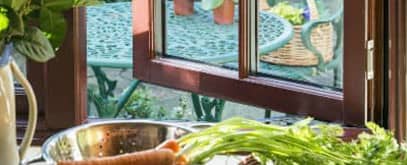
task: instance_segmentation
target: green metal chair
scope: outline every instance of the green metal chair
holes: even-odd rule
[[[108,77],[103,69],[109,68],[112,69],[132,69],[132,50],[131,43],[132,39],[131,30],[131,10],[130,3],[115,3],[111,4],[106,4],[98,6],[87,7],[87,51],[87,63],[94,73],[97,82],[96,86],[88,86],[88,107],[92,104],[94,104],[100,118],[112,118],[117,117],[120,111],[125,105],[127,101],[141,82],[137,80],[133,80],[125,91],[118,96],[114,96],[114,91],[117,87],[117,80]]]

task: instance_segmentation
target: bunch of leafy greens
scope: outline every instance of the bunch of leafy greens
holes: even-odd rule
[[[302,9],[296,8],[292,6],[287,2],[281,2],[271,8],[270,11],[272,13],[276,14],[289,21],[291,24],[296,25],[301,25],[305,23],[304,12],[304,10]]]
[[[6,45],[12,43],[15,49],[18,53],[38,62],[45,62],[55,56],[55,52],[63,41],[67,27],[67,23],[64,16],[64,13],[71,8],[81,6],[95,4],[99,2],[96,0],[0,0],[0,52],[2,52]]]
[[[190,134],[180,139],[179,143],[185,148],[179,153],[187,157],[190,164],[198,164],[205,163],[216,155],[222,154],[245,153],[252,153],[263,164],[270,162],[279,165],[308,164],[362,165],[391,164],[407,164],[407,150],[404,144],[398,144],[392,134],[372,123],[366,125],[371,130],[371,134],[363,133],[357,139],[350,143],[342,141],[340,137],[343,133],[343,129],[337,125],[322,124],[310,126],[311,119],[307,119],[290,126],[283,126],[269,125],[254,121],[241,118],[232,118],[200,132]]]

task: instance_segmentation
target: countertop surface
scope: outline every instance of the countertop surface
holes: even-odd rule
[[[25,157],[27,159],[31,159],[40,155],[41,153],[41,148],[38,146],[33,146],[35,147],[31,147],[28,151]],[[40,162],[38,163],[33,163],[29,165],[46,165],[46,163],[44,162]]]
[[[221,165],[219,164],[228,165],[237,165],[240,161],[243,158],[239,157],[226,157],[220,156],[207,163],[207,165]],[[35,147],[31,147],[27,153],[26,157],[27,159],[35,157],[41,154],[41,148],[38,146],[33,146]],[[33,163],[29,165],[50,165],[44,162],[39,162],[37,163]]]

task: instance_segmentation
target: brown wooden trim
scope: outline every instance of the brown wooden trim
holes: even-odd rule
[[[350,125],[364,125],[365,116],[366,82],[366,56],[367,52],[365,48],[366,40],[365,35],[367,30],[365,26],[366,18],[365,12],[366,10],[365,1],[358,1],[346,0],[344,3],[344,58],[343,62],[344,76],[343,83],[344,103],[344,122]]]
[[[369,9],[370,14],[369,19],[370,20],[369,27],[369,34],[368,38],[375,41],[374,58],[374,63],[375,69],[374,80],[369,82],[368,87],[369,85],[368,97],[369,95],[368,120],[373,121],[383,126],[386,121],[384,118],[384,90],[385,83],[384,85],[385,78],[384,71],[385,59],[384,46],[385,28],[384,30],[385,24],[384,22],[385,2],[381,0],[371,0],[372,5]]]
[[[27,62],[27,77],[30,82],[37,97],[37,101],[39,106],[39,109],[42,110],[44,109],[44,99],[45,93],[44,93],[46,85],[45,81],[46,77],[46,65],[33,62],[29,60]]]
[[[69,28],[62,47],[57,51],[57,58],[53,59],[47,63],[47,75],[45,93],[45,116],[47,127],[53,129],[67,128],[82,123],[87,117],[86,112],[87,88],[86,61],[86,35],[86,31],[85,8],[76,8],[71,11],[66,13],[67,20],[72,26]]]
[[[138,40],[133,40],[133,54],[141,54],[138,56],[133,56],[134,64],[140,65],[145,67],[137,68],[133,69],[134,75],[138,75],[138,78],[149,79],[150,74],[149,62],[150,58],[155,56],[153,50],[153,30],[152,25],[154,20],[153,19],[152,11],[153,1],[138,0],[136,1],[132,1],[132,11],[137,11],[137,18],[133,12],[132,22],[138,22],[133,25],[133,38],[138,38]]]
[[[158,60],[153,60],[151,64],[151,68],[159,70],[152,70],[152,74],[149,80],[140,79],[146,81],[164,86],[192,92],[199,93],[210,96],[214,96],[242,103],[266,107],[272,106],[274,110],[293,114],[308,115],[315,116],[322,120],[327,120],[331,121],[342,122],[342,99],[340,93],[326,93],[316,88],[313,89],[306,86],[301,86],[297,84],[288,82],[251,77],[243,80],[239,79],[237,73],[233,71],[221,70],[215,67],[203,66],[197,70],[193,68],[199,65],[192,63],[188,64],[188,62],[168,59],[162,59]],[[325,111],[315,111],[315,109],[325,109]],[[136,67],[138,70],[142,67]],[[326,113],[328,109],[330,113]],[[190,66],[187,68],[184,66]],[[232,99],[230,96],[234,96]]]
[[[17,85],[15,91],[16,101],[16,111],[17,115],[26,115],[28,112],[28,104],[25,92],[23,88],[18,86]],[[39,110],[40,112],[40,109]]]
[[[364,132],[369,133],[370,131],[366,128],[349,127],[344,127],[343,130],[344,128],[344,133],[342,137],[341,136],[342,140],[343,140],[347,142],[351,142],[352,140],[356,140],[360,134]]]
[[[36,130],[35,135],[33,139],[32,145],[41,145],[51,136],[61,131],[61,129],[57,130],[53,130],[49,129],[46,125],[45,119],[43,115],[43,114],[38,117],[38,121]],[[19,143],[21,142],[25,133],[26,128],[27,124],[27,119],[26,121],[27,116],[20,116],[22,115],[18,116],[16,125],[17,127],[17,139]]]
[[[351,125],[364,125],[365,117],[365,93],[366,89],[365,80],[366,53],[365,44],[366,40],[365,36],[366,32],[365,21],[365,1],[345,1],[345,12],[344,16],[345,26],[344,40],[345,44],[344,71],[344,96],[338,93],[325,91],[311,87],[284,81],[249,77],[245,79],[239,79],[239,75],[235,72],[213,67],[178,60],[158,58],[151,60],[151,54],[154,54],[154,26],[151,1],[145,0],[133,1],[133,21],[136,22],[133,27],[134,72],[135,77],[143,81],[158,84],[164,86],[221,98],[239,102],[273,109],[274,110],[288,113],[304,115],[310,115],[322,120],[334,121]],[[247,76],[241,70],[240,77]],[[241,62],[247,63],[242,56]]]
[[[239,1],[239,51],[239,78],[243,79],[248,77],[250,73],[250,54],[249,56],[250,49],[248,40],[249,40],[250,32],[249,28],[250,26],[250,22],[248,17],[249,13],[248,9],[249,1],[246,1],[242,0],[244,1]]]
[[[403,0],[389,0],[389,26],[389,30],[390,43],[391,43],[389,51],[390,64],[389,79],[389,118],[388,120],[389,124],[389,128],[394,131],[396,136],[399,140],[404,141],[406,137],[406,122],[407,124],[406,113],[406,13],[406,2]]]
[[[75,124],[80,124],[85,122],[88,116],[87,111],[87,52],[87,33],[86,12],[86,8],[80,8],[74,9],[73,28],[74,28],[73,33],[73,44],[74,52],[73,54],[75,58],[74,65],[74,86],[75,94],[72,96],[76,99],[75,110]]]
[[[67,23],[71,25],[68,29],[65,40],[63,44],[57,53],[57,57],[46,64],[41,64],[30,61],[27,62],[27,76],[33,87],[39,104],[39,109],[38,124],[34,139],[34,144],[40,144],[51,135],[63,129],[83,123],[87,119],[86,108],[87,93],[86,58],[86,31],[85,8],[78,8],[66,12]],[[17,104],[18,108],[17,125],[18,139],[21,139],[24,134],[27,120],[27,105],[25,95],[19,87],[17,90]]]

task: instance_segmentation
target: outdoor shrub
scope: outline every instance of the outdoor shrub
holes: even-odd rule
[[[294,25],[301,25],[305,23],[304,10],[302,9],[296,8],[292,6],[286,2],[282,2],[280,3],[279,3],[270,9],[270,13],[271,12],[280,16],[287,20]]]
[[[147,89],[149,88],[141,87],[140,88],[133,92],[133,94],[125,105],[124,109],[126,114],[126,116],[133,118],[151,118],[153,113],[153,109],[152,107],[154,102],[154,98],[151,95],[150,90]]]

